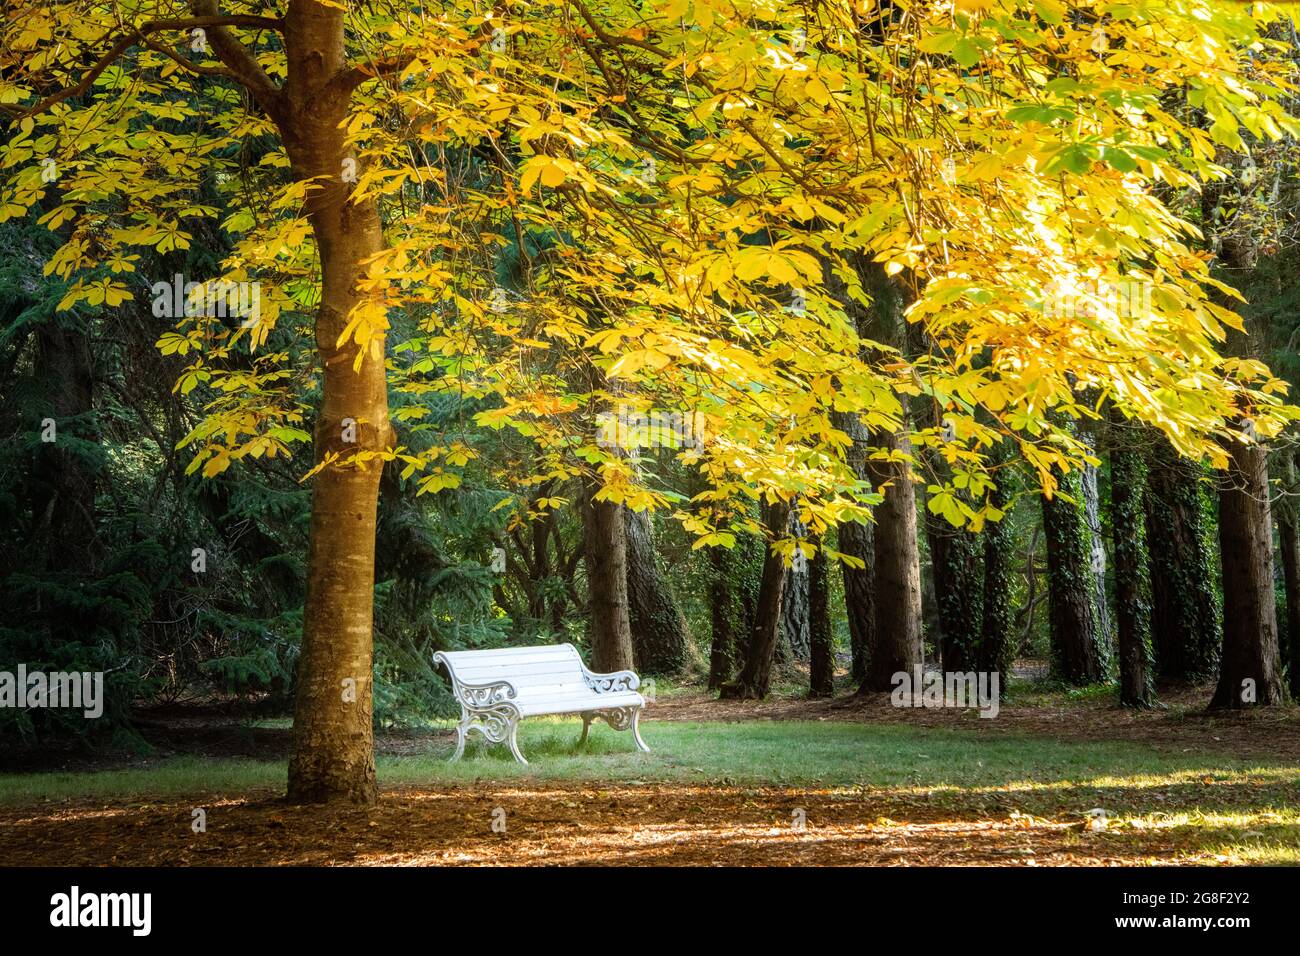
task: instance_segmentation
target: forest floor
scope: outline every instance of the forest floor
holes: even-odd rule
[[[288,742],[287,722],[236,720],[218,708],[174,708],[150,714],[142,731],[154,748],[150,755],[23,755],[15,773],[0,775],[0,860],[9,865],[654,864],[1087,865],[1300,863],[1300,708],[1219,716],[1203,713],[1208,687],[1164,693],[1165,709],[1135,714],[1117,708],[1110,693],[1070,695],[1021,685],[992,720],[971,711],[894,708],[886,695],[811,701],[787,693],[764,702],[718,702],[698,688],[665,689],[648,711],[642,730],[654,753],[635,753],[627,736],[598,725],[586,746],[576,747],[577,720],[527,720],[520,732],[531,766],[517,766],[499,749],[472,748],[459,764],[447,764],[449,729],[381,734],[377,740],[382,797],[376,807],[297,808],[280,800]],[[199,809],[207,829],[194,832]],[[1106,811],[1094,830],[1092,810]]]

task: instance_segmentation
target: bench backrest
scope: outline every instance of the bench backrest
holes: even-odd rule
[[[570,690],[587,690],[583,664],[576,647],[566,644],[474,651],[442,652],[437,656],[445,662],[454,680],[468,684],[481,684],[504,680],[515,686],[520,697],[550,696]]]

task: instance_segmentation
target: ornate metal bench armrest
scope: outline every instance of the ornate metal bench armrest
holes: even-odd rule
[[[480,708],[491,707],[517,698],[516,688],[506,680],[476,684],[455,680],[456,692],[461,702],[466,706],[472,708]]]
[[[584,680],[588,686],[598,694],[635,690],[639,687],[640,683],[639,677],[633,671],[627,670],[609,673],[595,673],[587,669],[584,664],[583,669]]]
[[[487,708],[517,698],[517,691],[513,684],[504,680],[481,683],[472,683],[461,680],[440,651],[433,656],[433,662],[443,664],[451,678],[454,692],[459,702],[467,708]]]

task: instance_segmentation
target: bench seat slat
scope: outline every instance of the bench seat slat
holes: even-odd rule
[[[550,714],[563,714],[591,712],[628,706],[640,706],[644,701],[637,692],[619,692],[602,695],[592,693],[582,694],[566,694],[532,697],[521,700],[519,705],[522,716],[538,716]]]

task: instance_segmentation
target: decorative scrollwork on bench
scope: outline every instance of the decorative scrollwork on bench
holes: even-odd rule
[[[496,682],[494,683],[478,685],[461,683],[458,688],[462,703],[468,707],[475,708],[491,707],[516,697],[516,689],[507,682]]]
[[[583,674],[586,685],[599,694],[636,690],[639,685],[639,679],[636,674],[630,671],[624,671],[607,674],[594,674],[588,671]]]
[[[630,728],[640,707],[630,706],[602,710],[596,712],[611,728],[617,731],[624,731]]]
[[[518,709],[513,705],[503,704],[488,708],[467,710],[462,719],[463,733],[467,734],[471,731],[477,731],[491,743],[501,743],[511,736],[512,725],[518,720]]]

